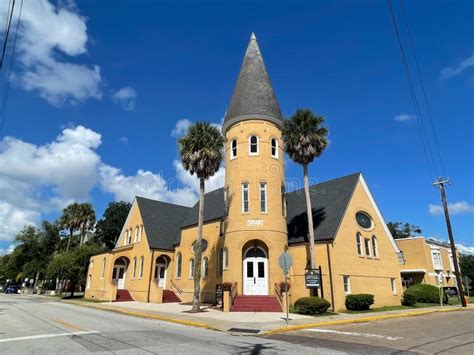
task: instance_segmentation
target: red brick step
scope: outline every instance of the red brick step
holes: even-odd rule
[[[162,302],[165,303],[172,303],[181,302],[181,301],[175,293],[171,290],[163,290],[163,297]]]
[[[281,312],[281,308],[279,303],[275,296],[237,296],[234,301],[234,303],[231,308],[231,311],[236,312]]]
[[[118,289],[117,292],[116,298],[114,302],[121,302],[130,301],[134,301],[128,290],[124,289]]]

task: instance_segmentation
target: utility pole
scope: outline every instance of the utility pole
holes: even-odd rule
[[[446,199],[446,195],[444,185],[446,184],[450,184],[449,179],[444,180],[442,177],[439,177],[437,181],[433,185],[440,189],[444,210],[448,233],[450,241],[451,251],[455,272],[459,295],[461,301],[462,307],[466,307],[466,301],[464,297],[463,286],[459,267],[458,262],[457,254],[454,241],[450,220],[448,208]]]

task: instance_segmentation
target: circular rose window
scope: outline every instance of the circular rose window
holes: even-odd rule
[[[360,227],[364,228],[365,229],[370,229],[372,226],[372,220],[370,216],[366,213],[360,211],[356,213],[356,220]]]

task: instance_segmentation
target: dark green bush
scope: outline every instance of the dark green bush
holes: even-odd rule
[[[329,302],[323,298],[317,297],[304,297],[299,299],[295,303],[295,310],[297,313],[309,315],[313,315],[325,313],[330,306]]]
[[[416,302],[425,303],[440,303],[440,292],[438,287],[432,285],[424,284],[417,284],[410,287],[405,291],[404,295],[409,294],[415,296]],[[444,303],[447,303],[447,296],[443,293]]]
[[[374,302],[374,295],[370,294],[352,294],[346,296],[345,305],[347,310],[352,310],[356,311],[361,310],[368,310],[370,307]]]
[[[414,294],[412,293],[406,293],[406,291],[403,295],[402,300],[401,302],[403,306],[414,306],[417,302],[417,300]]]

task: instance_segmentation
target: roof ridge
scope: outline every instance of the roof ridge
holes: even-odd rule
[[[145,197],[136,195],[135,198],[136,200],[141,199],[150,201],[160,203],[174,206],[179,207],[187,208],[189,209],[193,207],[191,207],[179,204],[169,202],[155,199]]]
[[[324,184],[328,183],[333,182],[347,178],[358,175],[362,175],[362,172],[358,171],[360,172],[357,172],[342,176],[328,180],[310,185],[309,187],[310,189],[313,187],[317,187]],[[300,188],[286,193],[289,194],[294,193],[299,191],[304,190],[304,186],[303,188]]]

